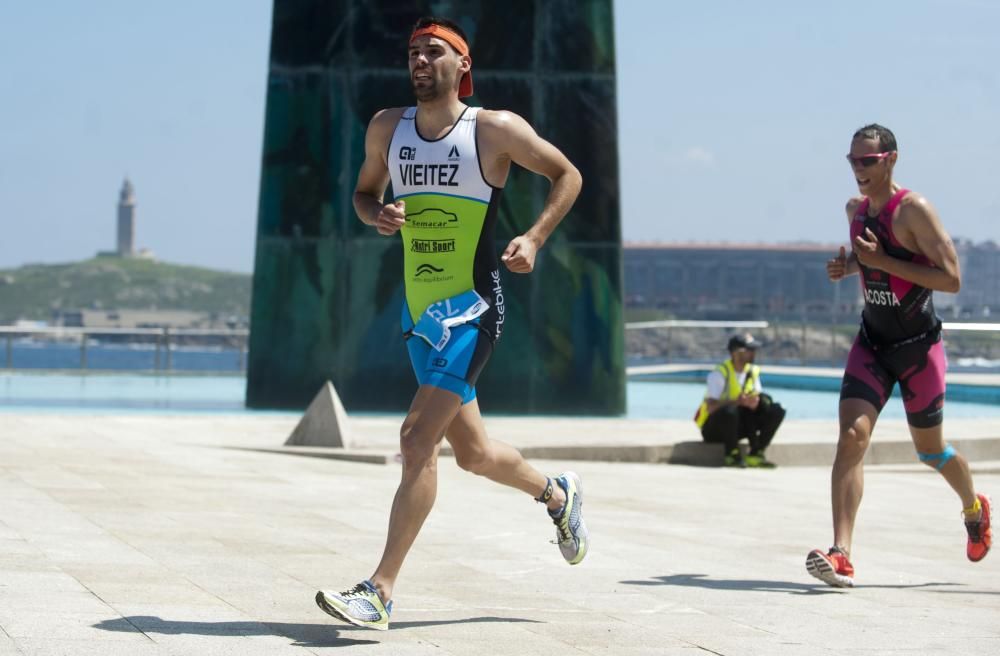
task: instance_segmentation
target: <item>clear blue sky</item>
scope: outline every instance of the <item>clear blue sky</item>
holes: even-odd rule
[[[932,199],[953,237],[1000,241],[1000,143],[1000,2],[989,0],[847,0],[822,4],[788,0],[762,2],[615,0],[623,231],[628,241],[845,241],[844,201],[856,190],[844,157],[854,128],[874,120],[894,129],[902,149],[896,178]],[[137,245],[152,249],[162,260],[240,271],[252,270],[271,10],[271,0],[178,0],[168,3],[58,1],[0,3],[0,269],[27,263],[79,260],[113,246],[115,206],[123,175],[130,175],[139,196]]]

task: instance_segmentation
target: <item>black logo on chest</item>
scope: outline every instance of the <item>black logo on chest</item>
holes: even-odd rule
[[[410,186],[446,186],[453,187],[460,185],[456,179],[459,169],[459,164],[405,164],[401,163],[399,167],[399,174],[403,185]]]

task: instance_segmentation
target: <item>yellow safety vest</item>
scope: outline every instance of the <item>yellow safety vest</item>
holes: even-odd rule
[[[724,385],[722,394],[718,400],[725,401],[736,399],[742,393],[752,393],[759,378],[760,367],[756,365],[750,365],[742,389],[739,384],[738,376],[731,359],[727,360],[716,367],[716,371],[720,372],[724,378]],[[705,423],[709,415],[707,395],[697,410],[693,420],[700,429]]]

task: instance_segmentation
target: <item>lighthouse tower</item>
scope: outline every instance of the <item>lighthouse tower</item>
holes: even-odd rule
[[[125,177],[120,193],[117,211],[117,254],[121,257],[133,257],[135,253],[135,219],[136,205],[134,188],[131,182]]]

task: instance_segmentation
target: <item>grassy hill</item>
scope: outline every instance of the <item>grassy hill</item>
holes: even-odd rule
[[[36,320],[50,320],[54,311],[81,309],[149,309],[215,312],[224,315],[249,316],[252,275],[169,264],[152,260],[98,257],[77,263],[28,265],[12,270],[0,270],[0,324],[8,324],[19,319]]]

